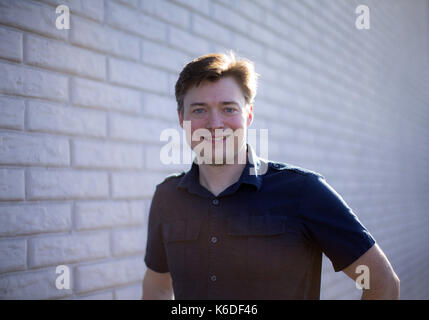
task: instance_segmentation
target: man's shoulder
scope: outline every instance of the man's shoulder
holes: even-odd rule
[[[268,163],[269,168],[274,172],[282,171],[288,173],[292,173],[301,175],[306,176],[317,176],[323,178],[325,177],[320,173],[314,170],[287,163],[278,161],[269,160]]]
[[[171,175],[166,176],[162,182],[158,184],[158,186],[173,185],[177,184],[180,180],[185,174],[185,171],[181,171],[183,172],[178,172],[170,174]]]
[[[177,189],[177,187],[181,179],[185,174],[185,172],[175,172],[177,173],[172,173],[165,177],[162,182],[161,182],[156,185],[155,196],[156,197],[160,197],[162,198],[169,197],[176,193]]]

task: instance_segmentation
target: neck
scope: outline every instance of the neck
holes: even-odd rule
[[[246,165],[247,164],[241,164],[236,163],[232,164],[215,165],[201,164],[199,166],[199,183],[203,186],[213,194],[217,196],[224,190],[233,184],[238,181]]]

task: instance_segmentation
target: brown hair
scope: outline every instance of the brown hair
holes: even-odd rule
[[[202,81],[207,80],[214,82],[223,77],[232,76],[240,86],[244,96],[246,104],[252,104],[256,95],[258,74],[255,72],[253,62],[244,58],[236,59],[234,54],[231,50],[228,54],[220,53],[216,53],[204,55],[197,58],[188,63],[181,72],[175,86],[175,93],[178,109],[183,116],[184,102],[184,97],[189,88],[195,86],[199,86]]]

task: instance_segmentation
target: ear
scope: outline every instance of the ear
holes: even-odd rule
[[[177,111],[179,119],[179,123],[182,128],[183,128],[183,117],[181,112],[178,108]]]
[[[247,127],[250,127],[251,123],[252,125],[253,119],[253,105],[248,105],[247,109],[248,113],[247,118]]]

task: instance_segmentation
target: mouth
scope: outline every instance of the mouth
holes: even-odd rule
[[[221,136],[217,137],[203,137],[204,140],[210,142],[214,143],[215,142],[219,142],[224,141],[226,140],[228,136]]]

